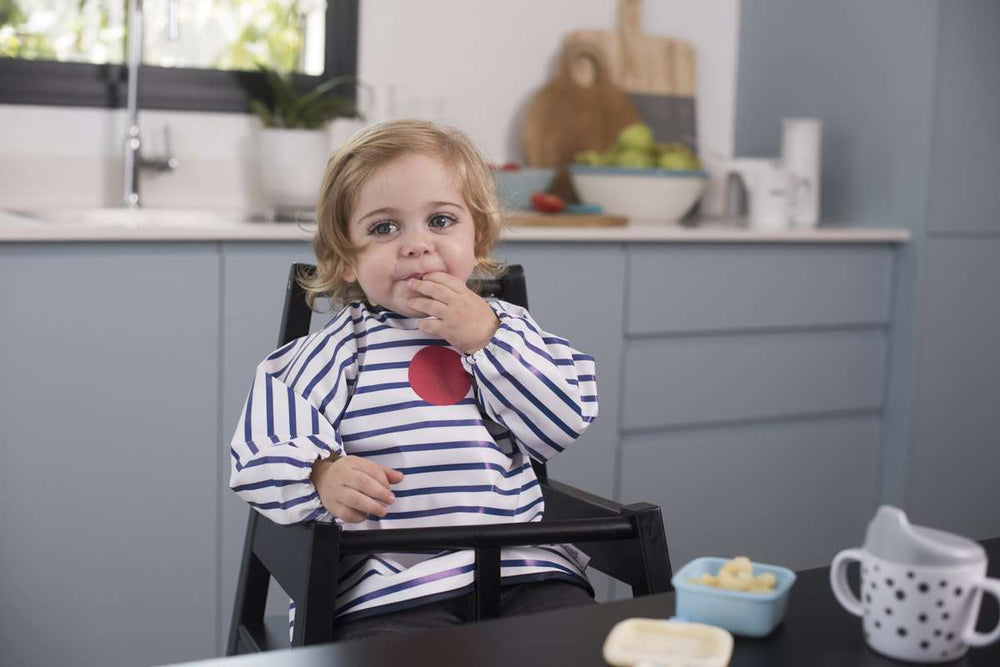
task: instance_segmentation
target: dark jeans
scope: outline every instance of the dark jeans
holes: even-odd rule
[[[475,600],[473,592],[464,595],[403,610],[335,624],[332,641],[340,641],[408,633],[457,625],[473,620]],[[565,607],[596,603],[584,587],[560,580],[544,580],[540,581],[501,586],[501,618]]]

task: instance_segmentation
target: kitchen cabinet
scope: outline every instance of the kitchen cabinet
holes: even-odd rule
[[[223,655],[231,617],[249,508],[245,502],[229,489],[230,459],[229,444],[251,385],[257,364],[276,348],[287,277],[291,262],[315,262],[310,245],[302,243],[221,243],[222,273],[221,296],[222,311],[220,315],[222,344],[220,410],[222,429],[215,451],[217,455],[217,476],[215,487],[219,489],[220,533],[219,574],[220,604],[217,610],[220,633],[216,650]],[[287,613],[288,597],[273,583],[268,602],[268,614]],[[313,315],[312,330],[322,327],[329,318]]]
[[[228,489],[229,442],[258,362],[275,348],[286,275],[292,261],[312,261],[311,246],[302,239],[168,242],[29,242],[0,244],[2,386],[3,464],[0,468],[0,594],[0,663],[156,664],[221,655],[229,623],[248,507]],[[674,568],[696,555],[747,555],[796,567],[824,564],[837,548],[858,542],[877,495],[895,241],[790,243],[652,242],[507,238],[496,255],[526,268],[531,312],[541,326],[596,358],[601,415],[581,439],[549,464],[553,478],[623,502],[647,501],[661,505]],[[630,596],[630,592],[594,573],[599,600]],[[314,315],[313,329],[322,327],[333,313]],[[274,595],[271,613],[284,612],[281,595]]]
[[[691,247],[635,245],[630,247],[620,439],[621,489],[661,506],[674,568],[702,555],[734,557],[740,555],[797,568],[825,565],[845,544],[855,544],[876,503],[894,256],[890,245],[745,246],[720,244]]]
[[[198,659],[216,652],[217,510],[221,493],[217,487],[219,338],[219,255],[208,244],[73,245],[0,245],[0,368],[0,418],[2,450],[0,481],[0,665],[134,665]]]
[[[978,540],[997,534],[997,472],[1000,468],[1000,450],[997,433],[997,397],[1000,392],[1000,357],[997,353],[997,342],[1000,338],[1000,311],[997,307],[997,286],[1000,282],[997,240],[948,237],[929,242],[925,260],[929,276],[917,325],[922,335],[919,378],[915,393],[914,424],[908,455],[907,499],[912,521],[944,528]]]

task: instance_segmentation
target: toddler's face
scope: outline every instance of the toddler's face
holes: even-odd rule
[[[408,317],[423,317],[427,314],[409,306],[409,299],[417,295],[405,285],[408,278],[436,271],[444,271],[465,282],[471,276],[475,263],[475,224],[462,195],[459,179],[451,168],[434,158],[418,154],[409,154],[396,159],[376,171],[361,188],[356,207],[349,219],[349,237],[359,248],[355,267],[345,268],[344,280],[357,281],[371,302]]]

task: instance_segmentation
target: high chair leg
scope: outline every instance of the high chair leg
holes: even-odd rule
[[[334,612],[340,556],[339,542],[336,531],[327,529],[313,524],[311,528],[311,539],[302,564],[302,571],[309,575],[301,578],[300,589],[292,592],[292,597],[296,602],[296,615],[291,645],[294,647],[329,642],[332,636]]]
[[[475,568],[474,572],[476,611],[476,620],[498,617],[500,612],[500,567],[501,551],[499,547],[476,547],[475,552]]]
[[[243,560],[234,603],[234,607],[227,646],[226,655],[230,656],[252,651],[251,647],[241,647],[241,627],[243,632],[258,633],[263,638],[264,615],[270,575],[262,563],[252,552],[253,539],[257,523],[251,519],[248,523],[247,534],[245,538]]]

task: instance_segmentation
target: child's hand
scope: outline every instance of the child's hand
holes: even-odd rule
[[[418,325],[422,332],[441,336],[450,344],[465,354],[472,354],[486,345],[499,327],[499,322],[494,312],[483,298],[468,288],[464,282],[445,272],[434,272],[424,275],[423,279],[410,279],[407,284],[417,295],[410,298],[410,306],[438,319],[424,319]]]
[[[386,506],[395,500],[389,486],[403,480],[403,473],[360,457],[348,455],[332,460],[321,460],[314,463],[310,478],[316,488],[323,506],[333,515],[348,523],[360,523],[370,515],[381,517],[386,515]]]

